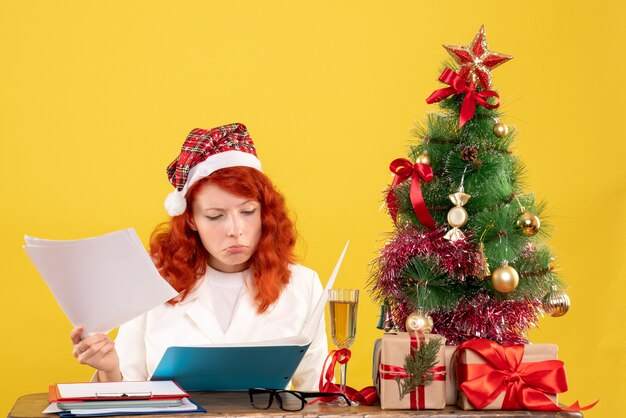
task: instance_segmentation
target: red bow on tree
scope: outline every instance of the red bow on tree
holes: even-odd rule
[[[394,179],[387,195],[387,204],[390,214],[396,223],[398,207],[395,195],[393,190],[398,184],[411,177],[410,199],[415,213],[419,221],[425,226],[431,229],[435,228],[436,224],[429,212],[423,197],[421,190],[421,181],[430,182],[434,177],[432,168],[427,164],[418,163],[414,164],[407,159],[399,158],[391,162],[390,169],[395,175]]]
[[[496,109],[499,105],[499,96],[494,90],[487,90],[477,91],[474,82],[467,83],[455,72],[446,68],[440,76],[438,80],[450,86],[450,87],[439,89],[432,93],[426,100],[429,105],[440,101],[452,95],[459,94],[465,94],[460,112],[459,123],[459,128],[463,127],[464,124],[474,116],[477,103],[487,109]],[[495,97],[498,101],[494,104],[490,104],[486,99],[490,97]]]
[[[565,392],[568,387],[563,362],[558,360],[550,360],[528,363],[522,363],[524,345],[502,346],[490,340],[484,339],[471,339],[460,345],[457,350],[471,350],[480,356],[486,363],[482,364],[469,364],[457,363],[457,375],[461,390],[476,408],[481,409],[493,402],[504,391],[505,395],[501,409],[506,410],[515,410],[519,409],[549,411],[578,411],[591,409],[597,402],[582,408],[577,402],[568,407],[561,408],[545,395]]]

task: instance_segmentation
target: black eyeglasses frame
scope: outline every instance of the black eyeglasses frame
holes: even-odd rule
[[[255,409],[266,410],[272,406],[274,398],[275,399],[280,409],[289,412],[295,412],[303,410],[307,402],[306,398],[342,397],[348,406],[352,405],[350,401],[346,395],[342,393],[320,392],[307,392],[279,389],[253,388],[248,389],[251,404]],[[286,409],[283,404],[280,394],[282,393],[288,393],[301,400],[301,405],[299,409]],[[270,394],[270,399],[267,407],[260,407],[254,404],[254,394]]]

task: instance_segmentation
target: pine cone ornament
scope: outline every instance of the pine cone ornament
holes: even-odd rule
[[[474,162],[476,159],[478,154],[477,149],[477,147],[473,146],[466,146],[461,152],[461,157],[465,162],[470,163]]]

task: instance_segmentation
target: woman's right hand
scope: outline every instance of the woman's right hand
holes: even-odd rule
[[[99,381],[121,381],[122,377],[119,364],[119,360],[114,343],[106,334],[93,334],[81,339],[84,329],[80,324],[72,330],[70,337],[74,346],[72,354],[80,363],[88,365],[98,370]]]

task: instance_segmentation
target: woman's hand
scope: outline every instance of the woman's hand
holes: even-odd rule
[[[74,346],[72,354],[81,364],[85,364],[98,369],[98,376],[100,381],[121,381],[122,377],[119,365],[119,359],[113,341],[104,334],[94,334],[81,339],[84,329],[82,326],[77,326],[71,332],[70,337]]]

